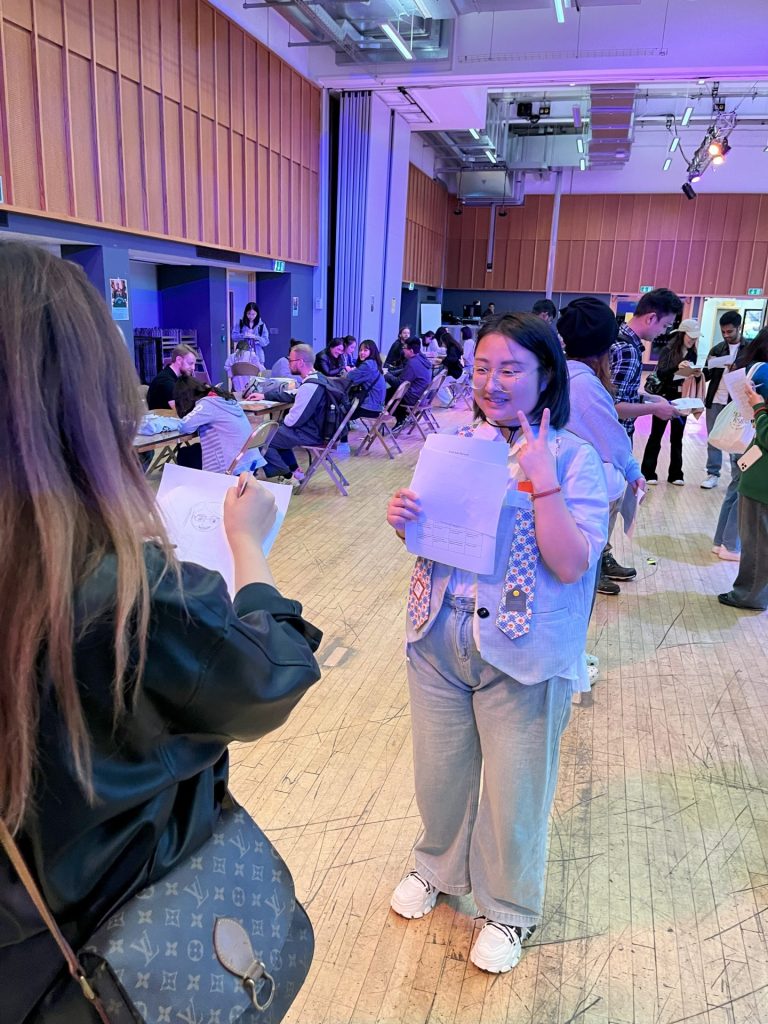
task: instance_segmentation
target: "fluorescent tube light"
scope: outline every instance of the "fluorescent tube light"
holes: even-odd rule
[[[495,164],[497,161],[497,159],[490,149],[485,150],[485,155],[487,156],[491,163]]]
[[[585,158],[582,157],[579,162],[579,166],[581,171],[585,171],[586,169],[586,162]]]
[[[663,167],[663,171],[668,171],[672,163],[672,161],[671,157],[667,157],[664,163]]]
[[[433,16],[427,6],[424,2],[424,0],[413,0],[414,4],[418,10],[425,19],[432,19]]]
[[[479,140],[479,134],[475,129],[471,128],[470,127],[469,132],[473,139],[478,140]]]
[[[388,23],[382,23],[380,27],[389,38],[401,54],[407,60],[413,60],[413,54],[397,31]]]
[[[584,153],[584,146],[583,139],[579,137],[576,141],[578,151],[581,155]]]
[[[675,152],[679,146],[680,140],[678,136],[675,136],[672,141],[669,148],[669,153],[671,154]]]
[[[554,5],[557,22],[562,24],[565,20],[563,0],[554,0]]]
[[[683,114],[681,121],[681,126],[686,127],[690,120],[693,113],[693,106],[687,106]]]

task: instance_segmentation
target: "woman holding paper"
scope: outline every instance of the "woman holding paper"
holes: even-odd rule
[[[727,561],[740,561],[741,546],[739,538],[738,515],[741,472],[739,462],[744,453],[728,455],[731,467],[731,478],[722,503],[713,539],[712,553]],[[747,370],[755,363],[768,362],[768,329],[764,328],[743,350],[733,365],[734,370]]]
[[[406,627],[416,793],[424,829],[416,847],[416,868],[396,888],[390,905],[401,917],[419,918],[433,909],[439,892],[457,895],[472,892],[485,923],[469,955],[477,967],[495,973],[511,970],[520,959],[522,943],[540,922],[544,889],[548,818],[554,794],[561,737],[569,719],[572,692],[590,689],[583,654],[596,570],[607,535],[607,499],[602,466],[592,446],[564,430],[569,416],[568,375],[561,347],[548,327],[533,315],[516,314],[490,319],[479,331],[472,381],[477,419],[458,434],[508,445],[509,480],[497,530],[493,570],[484,576],[418,557],[411,580]],[[387,519],[400,535],[421,516],[419,495],[401,488],[390,501]]]
[[[696,344],[702,332],[697,319],[682,320],[679,328],[671,335],[672,339],[662,351],[658,361],[656,373],[663,387],[661,395],[670,402],[681,397],[682,379],[682,372],[700,375],[702,371],[694,368],[697,357]],[[657,463],[662,441],[668,421],[653,416],[651,429],[641,464],[642,473],[649,485],[657,485]],[[667,477],[669,483],[680,486],[684,485],[682,453],[683,434],[685,429],[685,419],[683,415],[670,421],[670,458]]]
[[[275,519],[274,498],[250,477],[242,495],[230,489],[223,508],[224,525],[234,558],[236,595],[232,603],[220,574],[176,560],[150,487],[134,454],[133,441],[142,413],[136,375],[123,339],[104,302],[78,266],[31,245],[0,243],[0,354],[5,396],[1,409],[0,503],[3,628],[0,634],[0,811],[60,928],[77,949],[112,909],[189,858],[214,834],[227,788],[229,742],[255,739],[281,725],[319,672],[313,656],[321,634],[302,618],[300,605],[277,592],[261,546]],[[0,852],[0,985],[3,1021],[90,1021],[95,1019],[4,853]]]
[[[717,596],[720,603],[733,607],[760,610],[768,609],[768,362],[762,362],[753,372],[752,379],[746,381],[747,399],[753,410],[756,435],[753,443],[738,460],[741,475],[738,483],[739,499],[738,521],[741,555],[739,572],[731,590]],[[755,354],[768,346],[768,329],[763,328],[749,348]],[[751,366],[755,366],[757,361],[753,359]]]

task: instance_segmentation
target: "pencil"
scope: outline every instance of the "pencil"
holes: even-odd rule
[[[238,479],[237,490],[237,497],[240,498],[244,493],[246,489],[248,482],[248,473],[242,473]]]

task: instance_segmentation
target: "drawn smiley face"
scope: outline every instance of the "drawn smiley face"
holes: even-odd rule
[[[222,518],[222,507],[214,502],[199,502],[191,507],[186,523],[198,532],[205,533],[213,531],[219,526]]]

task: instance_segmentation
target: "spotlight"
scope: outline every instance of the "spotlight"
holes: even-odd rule
[[[681,187],[684,194],[689,201],[695,199],[697,194],[694,190],[689,182],[685,182]],[[697,179],[691,179],[694,180],[699,180]]]
[[[689,181],[694,183],[700,181],[701,177],[701,173],[697,171],[693,171],[689,177]]]
[[[461,216],[463,212],[461,205],[459,204],[454,210],[453,212],[454,216]]]
[[[715,140],[709,144],[708,149],[708,154],[713,157],[717,157],[722,156],[723,149],[721,143]]]
[[[498,212],[498,216],[502,218],[506,218],[508,216],[508,212],[505,208],[501,208]]]

